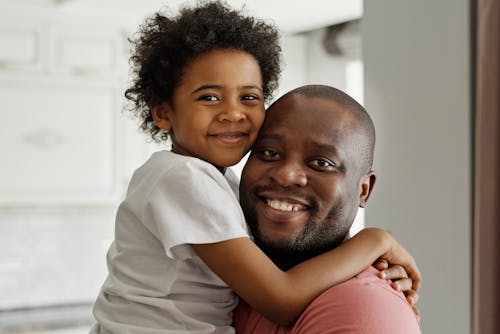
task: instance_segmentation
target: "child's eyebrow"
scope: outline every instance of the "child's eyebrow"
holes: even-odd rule
[[[190,93],[193,94],[203,90],[210,89],[216,89],[218,90],[223,89],[223,86],[219,85],[202,85]]]
[[[261,87],[254,85],[246,85],[238,87],[241,89],[256,89],[262,93],[263,92]]]
[[[193,94],[208,89],[213,89],[220,90],[224,88],[224,86],[220,85],[210,84],[206,84],[208,85],[202,85],[190,93]],[[261,87],[254,85],[242,85],[244,86],[239,86],[238,89],[255,89],[261,92],[262,93],[263,92]]]

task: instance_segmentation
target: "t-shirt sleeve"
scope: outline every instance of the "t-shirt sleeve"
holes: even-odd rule
[[[413,311],[402,294],[393,290],[387,282],[375,277],[373,269],[362,274],[360,278],[354,278],[329,289],[315,299],[306,309],[293,327],[284,327],[276,324],[267,319],[242,301],[235,311],[235,324],[236,332],[242,334],[256,334],[260,333],[277,334],[363,334],[367,333],[374,334],[421,334],[420,328]]]
[[[162,243],[168,256],[175,259],[184,259],[192,257],[194,252],[189,244],[212,243],[242,237],[248,237],[244,216],[238,201],[229,184],[222,174],[210,165],[205,166],[195,161],[191,161],[179,168],[162,173],[145,203],[145,214],[144,221],[148,223]]]
[[[402,293],[394,291],[386,281],[368,275],[360,279],[356,278],[331,288],[317,298],[306,310],[295,325],[293,333],[311,334],[315,333],[336,334],[359,334],[363,333],[378,334],[421,334],[420,328],[414,312],[407,302]]]

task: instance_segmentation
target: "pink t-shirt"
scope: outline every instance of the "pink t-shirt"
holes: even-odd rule
[[[381,279],[377,276],[378,272],[374,267],[369,268],[353,278],[329,289],[314,300],[303,313],[293,327],[283,327],[272,322],[248,306],[245,302],[241,301],[235,312],[235,325],[237,334],[338,334],[355,333],[384,334],[422,334],[414,312],[406,300],[403,294],[394,290],[387,281]]]

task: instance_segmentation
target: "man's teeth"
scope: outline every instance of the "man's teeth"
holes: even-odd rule
[[[294,204],[287,202],[277,200],[267,199],[267,205],[268,205],[274,209],[282,211],[295,212],[300,210],[303,209],[303,205],[298,204]]]

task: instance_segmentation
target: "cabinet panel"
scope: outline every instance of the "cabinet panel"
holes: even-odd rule
[[[3,138],[0,142],[0,150],[3,156],[0,166],[0,203],[23,202],[34,203],[52,201],[60,203],[79,201],[83,203],[103,200],[115,194],[115,183],[113,170],[115,157],[114,136],[115,114],[115,91],[110,88],[52,82],[0,81],[0,93],[2,120],[0,124],[0,132]]]
[[[21,28],[0,26],[0,63],[4,66],[10,67],[23,66],[36,66],[40,63],[39,45],[40,33],[34,29]]]
[[[116,71],[118,42],[116,36],[96,35],[71,32],[61,32],[55,31],[53,37],[53,54],[52,58],[54,71],[67,71],[80,73],[101,74],[109,74]]]

